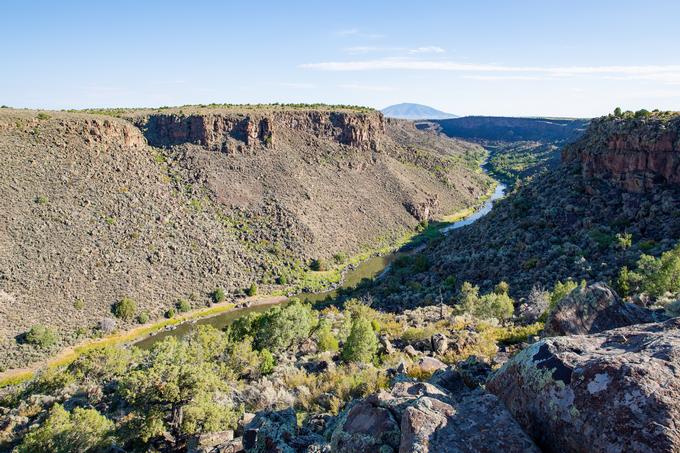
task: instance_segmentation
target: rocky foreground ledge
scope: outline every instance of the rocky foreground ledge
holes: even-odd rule
[[[680,447],[677,421],[680,417],[680,318],[618,327],[634,308],[620,300],[605,284],[594,284],[565,298],[554,316],[563,320],[568,312],[574,316],[571,325],[580,325],[593,333],[543,338],[527,347],[490,375],[488,367],[474,365],[474,361],[451,368],[431,357],[421,358],[422,367],[436,370],[428,382],[419,382],[406,374],[404,366],[393,369],[392,388],[353,402],[337,417],[323,417],[299,429],[293,409],[259,414],[245,426],[243,438],[199,451],[230,452],[419,452],[605,452],[634,451],[639,452],[678,451]],[[640,309],[635,316],[651,319],[657,314]]]

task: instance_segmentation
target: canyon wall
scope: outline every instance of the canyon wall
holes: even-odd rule
[[[297,111],[271,111],[244,113],[204,109],[190,114],[173,112],[163,113],[134,114],[129,118],[142,129],[151,145],[165,147],[187,143],[199,144],[213,150],[232,152],[246,147],[251,148],[258,146],[269,148],[275,147],[278,141],[291,133],[306,133],[318,138],[333,141],[341,144],[364,149],[378,150],[385,136],[385,124],[383,116],[378,112],[301,110]]]
[[[580,140],[564,149],[562,153],[562,161],[580,163],[584,177],[606,179],[626,191],[639,193],[646,192],[659,186],[680,184],[680,117],[653,115],[646,118],[640,118],[632,120],[613,117],[605,117],[593,120],[587,132]]]

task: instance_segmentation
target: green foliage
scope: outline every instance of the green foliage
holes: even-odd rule
[[[313,271],[324,271],[328,270],[328,266],[325,260],[321,258],[316,258],[318,259],[313,259],[310,264],[310,269]]]
[[[254,346],[259,350],[267,349],[276,353],[284,351],[296,343],[308,337],[311,331],[316,326],[317,316],[310,305],[303,303],[294,298],[287,306],[277,306],[263,313],[252,313],[235,321],[230,328],[230,337],[236,343],[248,336],[252,337]]]
[[[336,253],[333,257],[334,262],[339,265],[340,265],[344,264],[347,260],[348,258],[347,254],[343,252],[338,252],[340,253]]]
[[[109,346],[104,348],[95,349],[82,354],[72,363],[67,368],[69,374],[82,382],[87,382],[98,383],[116,380],[125,375],[127,369],[129,364],[137,355],[139,351],[135,349],[113,347]]]
[[[175,308],[174,307],[170,307],[165,313],[165,317],[168,319],[171,319],[175,317],[177,313]]]
[[[145,311],[143,312],[142,312],[138,315],[137,320],[139,324],[145,324],[149,322],[150,318],[149,313]]]
[[[234,427],[239,413],[229,404],[224,402],[220,396],[228,391],[230,386],[218,361],[213,360],[216,353],[214,346],[224,344],[225,336],[215,329],[201,329],[193,337],[181,342],[171,337],[157,344],[143,356],[120,381],[120,395],[131,406],[133,419],[137,422],[139,437],[144,443],[169,431],[178,442],[194,433],[218,431]]]
[[[625,250],[631,247],[632,245],[632,234],[628,233],[619,233],[616,235],[617,243],[618,247],[623,250]]]
[[[252,283],[246,291],[246,295],[250,297],[257,295],[258,289],[256,283]]]
[[[35,198],[35,203],[38,204],[42,205],[47,204],[49,200],[47,196],[40,195]]]
[[[331,323],[323,319],[319,324],[316,334],[317,343],[319,351],[337,351],[339,348],[339,342],[337,338],[333,335]]]
[[[125,321],[129,321],[133,319],[137,311],[137,307],[135,301],[126,297],[121,300],[115,303],[112,308],[112,312],[116,317]]]
[[[645,118],[651,116],[651,112],[645,109],[641,109],[635,112],[635,118]]]
[[[226,296],[224,290],[221,288],[216,288],[213,292],[212,294],[212,298],[215,303],[220,303],[224,301]]]
[[[508,294],[509,292],[509,285],[506,281],[501,281],[495,286],[494,291],[495,294]]]
[[[616,288],[619,294],[624,297],[630,295],[631,278],[629,269],[627,266],[623,266],[620,271],[616,283]]]
[[[37,114],[37,119],[40,120],[48,120],[52,117],[48,114],[43,112],[41,112]]]
[[[85,304],[83,300],[81,299],[76,299],[73,304],[74,308],[78,310],[82,310],[83,309]]]
[[[610,234],[599,229],[595,228],[595,229],[589,231],[589,235],[592,240],[597,243],[600,248],[607,248],[614,243],[615,237]]]
[[[654,298],[658,298],[667,292],[674,293],[680,292],[680,243],[675,248],[662,254],[659,258],[644,254],[638,260],[635,271],[623,271],[619,276],[619,284],[631,291],[635,292],[640,291],[649,295]]]
[[[464,282],[461,291],[461,299],[457,307],[458,312],[464,314],[468,314],[480,319],[487,319],[494,318],[499,320],[503,320],[511,318],[514,312],[514,302],[506,292],[494,292],[480,296],[479,293],[479,287],[473,285],[468,282]],[[505,285],[496,288],[500,290],[505,290]]]
[[[275,366],[275,361],[273,356],[271,352],[267,349],[263,349],[260,353],[260,372],[262,375],[266,375],[270,374],[273,370]]]
[[[66,453],[95,451],[102,450],[112,445],[113,441],[112,435],[114,423],[93,409],[75,408],[71,414],[58,403],[49,412],[48,418],[39,427],[28,432],[23,441],[16,451],[20,453]]]
[[[550,296],[549,311],[551,311],[560,301],[574,290],[578,286],[577,283],[571,280],[566,280],[563,284],[560,280],[556,282]]]
[[[26,343],[37,346],[41,348],[48,348],[54,345],[58,341],[58,337],[56,332],[51,328],[41,325],[34,325],[25,335],[25,339]]]
[[[616,107],[614,111],[614,116],[618,118],[622,117],[622,109],[620,107]]]
[[[185,313],[190,311],[191,309],[191,305],[188,300],[184,299],[180,299],[177,305],[177,310],[181,313]]]
[[[344,362],[366,363],[370,363],[373,359],[378,349],[378,341],[370,321],[364,317],[358,317],[353,320],[350,334],[343,346],[341,354]]]

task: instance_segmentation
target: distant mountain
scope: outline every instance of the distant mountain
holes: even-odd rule
[[[380,111],[386,116],[392,118],[415,120],[424,119],[447,119],[456,118],[459,116],[444,112],[425,105],[412,103],[401,103],[384,108]]]

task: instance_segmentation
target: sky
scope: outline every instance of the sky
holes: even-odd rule
[[[378,108],[401,102],[416,102],[459,115],[485,115],[590,117],[605,114],[615,108],[680,110],[680,0],[585,0],[368,1],[239,1],[175,0],[61,1],[3,0],[0,4],[0,103],[11,107],[57,109],[104,107],[146,107],[209,103],[315,102],[363,105]]]

